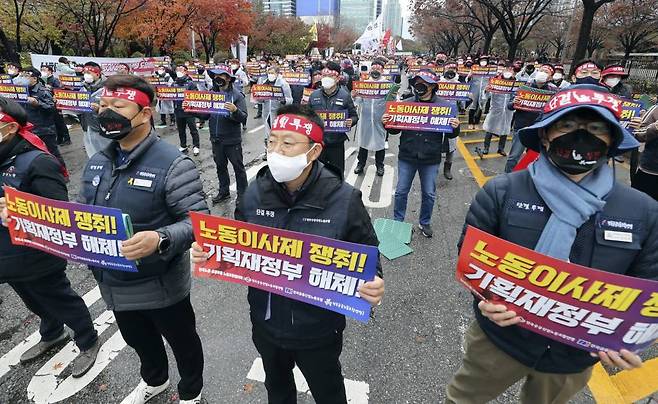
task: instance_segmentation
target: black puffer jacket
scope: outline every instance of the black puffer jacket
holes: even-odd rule
[[[57,135],[54,120],[54,116],[56,112],[55,103],[52,92],[44,85],[40,81],[29,89],[29,96],[34,98],[38,101],[36,105],[29,103],[23,104],[28,116],[28,121],[34,125],[32,132],[40,137]]]
[[[378,241],[368,213],[363,204],[360,191],[341,180],[341,175],[319,162],[315,162],[310,176],[295,197],[291,196],[284,187],[273,179],[268,167],[260,170],[255,181],[250,184],[235,212],[235,219],[256,224],[322,236],[345,241],[370,245],[378,245]],[[345,329],[345,316],[332,311],[253,288],[249,288],[248,296],[251,312],[251,319],[254,326],[261,329],[279,345],[297,349],[321,345]],[[270,305],[270,318],[265,320],[268,304]],[[379,260],[377,265],[379,276],[382,277]],[[262,211],[272,212],[272,215],[263,215]]]
[[[647,195],[616,182],[606,199],[604,210],[592,217],[579,228],[570,255],[570,262],[605,271],[641,278],[658,280],[658,203]],[[476,194],[466,218],[466,225],[471,225],[493,235],[530,249],[534,248],[551,214],[548,208],[537,192],[528,170],[497,176],[490,181]],[[475,298],[474,307],[476,318],[485,333],[496,346],[523,364],[542,372],[555,373],[578,373],[598,362],[588,352],[560,343],[517,326],[501,327],[482,316]],[[605,230],[617,230],[619,222],[632,232],[632,243],[606,240],[603,236]],[[543,211],[518,208],[517,201],[545,207]]]
[[[15,138],[12,143],[4,146],[8,148],[7,158],[0,158],[5,161],[0,161],[0,185],[7,185],[32,194],[56,200],[68,200],[67,188],[61,172],[59,162],[52,156],[35,149],[32,145],[20,138]],[[24,282],[40,278],[57,271],[63,271],[66,267],[65,260],[31,248],[12,245],[8,229],[0,224],[0,283],[16,281]],[[4,192],[0,186],[0,197],[4,197]]]
[[[108,308],[119,311],[157,309],[176,303],[189,294],[191,281],[188,251],[194,238],[189,211],[209,212],[198,171],[193,160],[179,152],[176,147],[160,139],[153,132],[129,153],[124,163],[116,166],[117,142],[112,142],[106,149],[91,157],[83,173],[80,202],[88,204],[118,208],[124,213],[130,215],[135,233],[142,231],[157,231],[166,235],[170,241],[170,248],[162,254],[157,252],[140,260],[137,273],[92,268]]]

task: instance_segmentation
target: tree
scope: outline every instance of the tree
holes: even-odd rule
[[[311,27],[297,18],[280,16],[268,14],[258,14],[255,19],[253,26],[256,28],[251,31],[250,38],[250,47],[254,53],[263,52],[269,54],[276,54],[281,55],[302,53],[305,49],[310,41],[309,28]]]
[[[590,38],[593,23],[595,15],[601,6],[607,3],[611,3],[616,0],[582,0],[582,6],[583,4],[581,22],[576,42],[576,47],[571,65],[571,69],[570,76],[574,73],[576,63],[580,60],[584,58],[586,49],[587,49]]]
[[[331,41],[331,43],[336,49],[340,51],[350,49],[354,43],[359,37],[358,33],[352,29],[348,27],[335,27],[334,30]]]
[[[476,0],[489,9],[489,10],[497,19],[500,24],[500,29],[508,45],[508,53],[507,57],[510,61],[515,58],[519,44],[526,39],[534,27],[547,13],[551,0]]]
[[[621,46],[624,53],[624,60],[628,60],[631,52],[648,48],[652,45],[652,40],[657,37],[656,27],[658,23],[658,0],[623,0],[610,4],[606,7],[603,15],[607,26],[616,38]]]
[[[537,24],[529,36],[528,39],[533,41],[535,46],[535,53],[540,54],[549,55],[549,51],[553,48],[552,57],[559,59],[565,47],[568,35],[569,23],[569,16],[565,15],[548,15]]]
[[[485,54],[489,53],[493,36],[500,27],[500,23],[496,16],[492,13],[490,9],[478,1],[473,0],[463,1],[457,1],[453,0],[451,7],[462,7],[462,10],[466,11],[460,21],[464,24],[474,27],[482,33],[482,38],[484,42],[482,48],[482,52]]]
[[[203,47],[207,64],[216,52],[218,46],[225,49],[232,43],[238,40],[238,36],[243,33],[248,32],[251,28],[252,22],[251,3],[247,0],[224,0],[221,7],[217,7],[217,2],[213,0],[196,0],[196,3],[199,7],[197,14],[192,20],[192,29],[199,34],[200,41]]]
[[[442,51],[455,56],[458,53],[462,38],[458,30],[458,26],[457,22],[458,18],[457,10],[449,7],[452,5],[429,0],[415,0],[413,6],[414,14],[411,21],[411,28],[415,36],[428,46],[433,54]]]
[[[52,4],[61,10],[62,14],[70,16],[71,22],[67,27],[70,31],[79,33],[93,56],[104,56],[115,40],[115,32],[121,19],[143,7],[147,0],[51,0]]]
[[[119,38],[136,41],[143,46],[144,52],[147,56],[152,56],[155,50],[159,50],[160,54],[170,54],[179,42],[186,39],[186,35],[181,35],[182,31],[189,28],[190,19],[196,14],[199,9],[198,2],[192,2],[181,0],[149,0],[141,8],[135,11],[130,19],[122,18],[116,31]],[[183,41],[183,46],[187,45]]]

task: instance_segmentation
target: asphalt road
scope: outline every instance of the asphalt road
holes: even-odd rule
[[[454,279],[457,251],[456,245],[469,204],[478,187],[462,156],[456,154],[453,170],[456,178],[452,181],[439,177],[432,223],[435,233],[434,239],[426,239],[416,230],[411,243],[414,253],[391,262],[382,257],[386,283],[386,297],[367,326],[348,319],[342,362],[351,403],[436,403],[443,402],[445,386],[460,364],[464,331],[472,320],[471,297]],[[105,312],[103,301],[94,295],[95,282],[90,272],[83,266],[71,264],[68,271],[74,290],[87,295],[93,319],[101,316],[97,323],[105,329],[100,338],[107,344],[102,356],[108,365],[95,376],[76,381],[69,378],[68,360],[72,357],[71,349],[51,352],[36,364],[7,366],[12,349],[38,330],[38,319],[30,313],[7,285],[0,285],[0,374],[0,403],[51,402],[101,404],[122,402],[139,382],[138,357],[129,347],[125,347],[113,319]],[[208,280],[194,280],[192,292],[192,300],[205,353],[205,377],[204,396],[207,403],[267,403],[257,360],[258,355],[252,344],[245,287]],[[368,190],[372,184],[370,213],[373,220],[380,217],[392,218],[392,195],[396,180],[397,138],[391,137],[386,159],[387,176],[364,182],[363,175],[356,178],[355,185]],[[254,170],[262,164],[263,134],[262,121],[250,118],[243,145],[245,163]],[[80,172],[86,158],[82,145],[80,130],[72,131],[74,144],[62,149],[72,175],[69,194],[73,199],[79,191]],[[201,131],[202,151],[197,161],[209,202],[217,190],[217,180],[211,155],[208,131]],[[420,184],[416,181],[409,197],[407,221],[417,225],[420,203]],[[177,400],[175,385],[179,378],[170,352],[170,377],[173,385],[152,403],[167,403]],[[213,214],[232,217],[235,193],[231,200],[212,207]],[[504,160],[486,160],[488,175],[502,171]],[[170,127],[158,131],[166,141],[178,144],[177,134]],[[496,402],[515,403],[518,386],[514,387]],[[349,142],[345,148],[352,151],[345,166],[352,167],[356,155],[355,142]],[[299,404],[314,403],[299,382]],[[578,396],[574,403],[594,402],[587,391]]]

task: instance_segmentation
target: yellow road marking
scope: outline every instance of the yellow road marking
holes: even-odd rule
[[[654,358],[645,362],[641,368],[628,371],[622,371],[613,376],[609,375],[600,363],[595,365],[588,386],[598,404],[629,404],[647,397],[658,390],[658,358]],[[457,148],[480,188],[493,176],[485,176],[466,146],[466,144],[478,143],[484,140],[464,140],[457,138]],[[495,158],[499,155],[488,155],[484,158]],[[626,168],[631,168],[625,163],[617,163]]]
[[[482,143],[484,142],[484,138],[480,139],[469,139],[463,140],[463,143],[466,144],[477,144]],[[493,144],[493,142],[498,142],[500,138],[494,137],[491,140]],[[510,141],[514,138],[512,137],[508,137],[507,140]]]
[[[464,159],[468,167],[471,171],[477,183],[481,187],[485,184],[488,179],[483,173],[466,147],[463,142],[461,138],[457,138],[457,148]]]

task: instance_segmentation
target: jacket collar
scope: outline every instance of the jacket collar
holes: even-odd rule
[[[114,168],[114,170],[124,170],[130,166],[132,162],[138,160],[153,144],[160,140],[152,128],[151,131],[147,137],[131,151],[129,153],[124,163],[120,166]],[[112,141],[107,147],[100,152],[114,164],[115,163],[118,152],[117,153],[118,141]]]
[[[260,196],[262,207],[266,209],[273,209],[280,208],[291,209],[295,207],[303,207],[315,209],[324,210],[331,194],[341,185],[342,180],[339,174],[329,167],[316,160],[307,180],[295,195],[291,195],[283,184],[276,182],[272,176],[267,166],[260,170],[257,176],[257,184]]]

